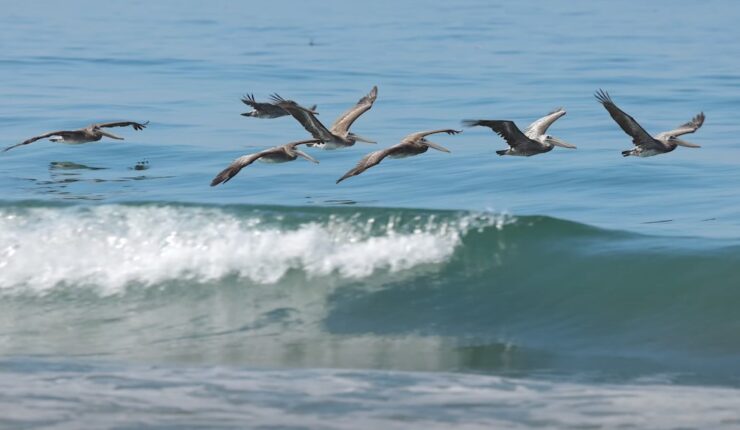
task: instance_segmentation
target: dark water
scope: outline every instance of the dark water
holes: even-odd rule
[[[46,130],[81,127],[93,121],[151,120],[147,130],[116,129],[126,140],[74,146],[41,141],[0,155],[0,428],[694,428],[740,427],[740,316],[740,148],[737,141],[740,71],[736,5],[719,2],[604,2],[495,3],[470,1],[440,4],[414,2],[249,4],[232,2],[31,2],[4,5],[0,21],[0,123],[7,146]],[[380,88],[376,104],[352,128],[388,147],[413,131],[457,126],[466,118],[510,118],[523,126],[561,105],[569,112],[549,131],[579,147],[524,159],[495,156],[505,144],[487,129],[434,139],[453,151],[386,162],[337,186],[333,182],[374,146],[360,144],[342,151],[311,151],[321,164],[250,165],[228,184],[210,189],[209,180],[236,156],[306,137],[293,118],[264,120],[241,117],[244,92],[264,100],[272,91],[317,107],[328,123],[376,85]],[[591,95],[602,87],[650,132],[669,130],[704,110],[707,123],[687,140],[703,146],[645,159],[622,159],[631,142]]]

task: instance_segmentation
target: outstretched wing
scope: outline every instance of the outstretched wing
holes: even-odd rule
[[[674,137],[680,136],[686,134],[693,133],[697,130],[702,126],[705,119],[705,114],[702,112],[697,115],[690,121],[680,126],[676,129],[660,133],[657,137],[658,139]]]
[[[136,130],[143,130],[149,124],[149,120],[143,123],[139,123],[131,121],[126,121],[122,122],[115,122],[94,124],[101,128],[124,127],[132,126]]]
[[[346,179],[353,176],[356,176],[362,173],[366,170],[380,163],[385,158],[396,150],[400,146],[398,144],[388,148],[370,153],[366,155],[359,161],[355,167],[346,173],[336,181],[337,184]]]
[[[509,120],[466,120],[462,123],[467,126],[485,126],[490,128],[505,140],[510,147],[515,147],[521,144],[528,142],[530,139],[522,133],[520,129],[516,126],[514,122]]]
[[[251,164],[272,150],[266,150],[260,152],[243,156],[236,159],[225,169],[218,174],[211,182],[209,186],[215,186],[219,184],[228,182],[228,181],[239,173],[241,169]]]
[[[425,137],[429,135],[440,133],[446,133],[450,135],[458,134],[463,132],[461,130],[447,129],[436,129],[438,130],[425,131],[414,133],[407,136],[402,139],[402,143],[414,143],[418,142]]]
[[[292,142],[289,143],[282,146],[287,146],[291,148],[294,148],[298,146],[303,144],[308,145],[313,144],[320,143],[323,141],[319,139],[307,139],[309,140],[304,140]]]
[[[534,138],[541,135],[545,134],[547,130],[555,121],[567,113],[565,111],[562,107],[560,107],[547,114],[547,115],[537,120],[530,124],[524,132],[524,134],[531,138]]]
[[[596,92],[595,96],[600,103],[605,107],[615,121],[623,130],[626,133],[633,138],[633,144],[638,145],[652,145],[656,143],[656,140],[639,125],[635,119],[617,107],[606,91],[600,90]]]
[[[244,96],[241,100],[243,103],[251,107],[255,110],[266,114],[277,115],[286,115],[287,113],[284,109],[272,103],[264,102],[257,102],[252,93]]]
[[[356,105],[349,109],[339,117],[335,121],[331,128],[331,131],[336,134],[341,135],[347,132],[355,120],[361,115],[370,109],[377,97],[377,86],[374,86],[368,94],[360,99]]]
[[[277,105],[289,113],[316,139],[324,141],[329,141],[333,140],[332,134],[315,116],[310,110],[302,107],[293,101],[284,99],[277,94],[273,94],[271,98]]]
[[[26,145],[34,142],[38,140],[54,136],[58,136],[63,137],[72,135],[76,131],[53,131],[55,132],[50,132],[39,135],[28,139],[22,142],[8,147],[3,150],[3,152],[9,151],[9,150],[19,146]]]

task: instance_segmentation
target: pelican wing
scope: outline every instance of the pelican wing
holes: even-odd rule
[[[29,144],[41,139],[48,138],[53,136],[57,136],[64,137],[73,135],[74,133],[78,133],[78,131],[53,131],[55,132],[50,132],[39,135],[28,139],[22,142],[8,147],[2,151],[5,152],[16,147]]]
[[[323,141],[319,139],[307,139],[309,140],[304,140],[288,143],[283,146],[287,146],[291,148],[295,148],[297,146],[305,144],[307,145],[312,144],[320,143]]]
[[[273,94],[271,98],[275,101],[277,105],[289,113],[316,139],[324,141],[330,141],[334,138],[332,134],[316,117],[310,110],[302,107],[292,100],[285,100],[277,94]]]
[[[277,115],[284,115],[288,113],[282,108],[272,103],[266,102],[257,102],[252,93],[244,96],[241,100],[243,103],[251,107],[255,110],[266,114]]]
[[[239,173],[241,169],[253,163],[260,158],[269,153],[275,150],[275,147],[252,154],[245,155],[236,159],[225,169],[218,174],[211,182],[210,186],[215,186],[219,184],[228,182],[228,181]]]
[[[361,115],[370,109],[377,97],[377,86],[374,86],[368,94],[360,99],[356,105],[348,110],[335,121],[331,128],[332,133],[339,135],[342,135],[347,132],[355,120]]]
[[[524,133],[530,138],[534,138],[545,134],[547,130],[554,122],[565,114],[565,110],[561,107],[560,107],[547,114],[547,115],[535,121],[528,126]]]
[[[118,122],[102,123],[96,125],[101,128],[124,127],[132,126],[136,130],[143,130],[149,124],[149,120],[143,123],[139,123],[131,121],[126,121],[122,122]]]
[[[626,133],[633,138],[633,142],[636,146],[647,145],[656,145],[656,140],[640,126],[635,119],[617,107],[612,100],[607,92],[600,90],[594,95],[597,99],[607,110],[615,121],[623,130]]]
[[[505,120],[466,120],[462,122],[468,126],[485,126],[490,128],[505,140],[510,147],[515,147],[531,140],[517,127],[513,121]]]
[[[388,148],[381,150],[372,152],[366,155],[359,161],[355,167],[346,173],[336,181],[337,184],[350,177],[359,175],[368,169],[379,164],[383,159],[397,151],[404,144],[400,143]]]
[[[437,129],[439,130],[424,131],[411,134],[403,138],[402,141],[404,143],[416,143],[427,136],[433,134],[442,133],[446,133],[451,135],[458,134],[462,132],[461,130],[447,129]]]
[[[686,134],[693,133],[697,130],[702,126],[705,119],[705,114],[702,112],[697,115],[690,121],[680,126],[676,129],[660,133],[657,137],[658,139],[674,137],[680,136]]]

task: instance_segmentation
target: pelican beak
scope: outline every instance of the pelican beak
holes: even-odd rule
[[[242,113],[239,115],[249,117],[253,116],[254,112],[254,111],[250,112]]]
[[[377,142],[368,139],[360,136],[353,133],[351,137],[352,137],[353,140],[360,142],[372,144],[376,144]]]
[[[306,153],[299,150],[294,150],[297,155],[310,161],[314,163],[319,164],[319,161],[315,159]]]
[[[444,147],[431,141],[425,140],[424,143],[425,144],[429,147],[442,152],[450,153],[451,151]]]
[[[557,146],[570,149],[576,149],[576,146],[568,143],[556,138],[552,137],[551,138],[547,140],[547,142],[555,146]]]
[[[680,146],[692,148],[699,148],[702,146],[695,144],[676,138],[669,140],[679,146]]]
[[[110,133],[105,132],[101,130],[102,131],[100,131],[102,135],[113,139],[120,140],[124,140],[124,138],[114,135]]]

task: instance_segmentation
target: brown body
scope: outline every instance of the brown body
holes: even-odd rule
[[[377,165],[385,158],[404,158],[421,154],[427,152],[430,147],[443,152],[450,152],[449,150],[437,144],[426,139],[426,136],[438,133],[446,133],[451,135],[461,133],[461,131],[450,129],[439,129],[430,131],[418,132],[407,136],[399,143],[388,148],[370,153],[363,157],[356,166],[336,181],[337,184],[342,181],[350,177],[358,175],[370,168]]]
[[[353,133],[348,130],[355,120],[372,107],[377,97],[377,87],[374,86],[370,92],[359,100],[357,104],[348,110],[334,121],[334,123],[329,130],[317,119],[313,112],[301,107],[291,100],[286,100],[282,98],[277,94],[273,95],[273,101],[279,106],[288,112],[315,138],[322,142],[311,146],[329,150],[348,147],[353,145],[357,142],[376,143]]]
[[[4,149],[5,152],[16,147],[29,144],[41,139],[48,138],[54,142],[61,142],[75,144],[85,143],[98,141],[103,137],[107,137],[118,140],[123,140],[125,139],[102,130],[103,128],[132,126],[135,130],[143,130],[148,124],[148,122],[140,123],[127,121],[125,122],[117,122],[96,124],[92,124],[84,128],[76,130],[64,130],[45,133],[28,139],[20,143],[11,146]]]
[[[218,174],[212,181],[210,185],[215,186],[227,182],[239,173],[241,169],[257,161],[268,163],[281,163],[293,161],[299,157],[301,157],[318,164],[319,162],[312,157],[296,148],[300,144],[311,144],[321,142],[313,138],[311,140],[298,141],[267,149],[256,153],[243,156],[236,159],[225,169]]]

